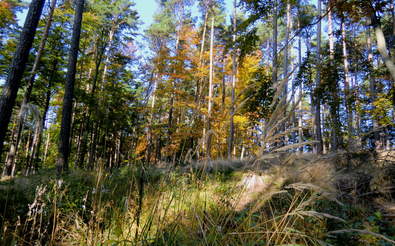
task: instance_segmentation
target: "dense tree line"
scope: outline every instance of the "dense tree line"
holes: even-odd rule
[[[2,176],[33,173],[42,167],[57,167],[59,174],[70,167],[92,169],[101,166],[110,169],[141,160],[147,163],[168,162],[176,165],[195,160],[226,158],[243,158],[257,156],[264,152],[277,151],[314,152],[318,154],[344,150],[393,148],[395,110],[395,11],[394,4],[388,0],[237,0],[224,2],[220,0],[161,0],[153,22],[145,32],[138,29],[139,19],[133,2],[128,0],[97,0],[93,1],[33,0],[28,7],[15,0],[1,0],[0,5],[0,72],[1,89],[0,108],[0,147]],[[17,25],[16,15],[22,12],[27,13],[23,28]],[[144,35],[142,49],[136,40],[136,35]],[[149,57],[140,56],[139,48],[149,52]]]

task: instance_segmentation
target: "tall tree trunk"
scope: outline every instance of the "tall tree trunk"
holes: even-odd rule
[[[391,54],[394,56],[392,59],[391,57],[388,50],[387,51],[387,46],[384,34],[381,25],[380,17],[378,17],[374,10],[370,10],[372,14],[370,15],[371,24],[375,30],[375,34],[377,42],[377,49],[379,52],[383,60],[392,77],[393,81],[395,81],[395,66],[394,62],[395,58],[395,54]],[[392,81],[393,96],[392,94],[393,107],[395,107],[395,83],[393,82]],[[393,25],[395,26],[394,22]]]
[[[59,145],[59,154],[57,162],[57,172],[59,176],[63,170],[66,171],[68,170],[68,164],[70,152],[70,143],[71,123],[72,109],[73,105],[74,89],[76,69],[79,45],[81,30],[82,19],[84,4],[84,0],[78,0],[76,3],[75,15],[73,27],[73,31],[69,56],[67,75],[66,74],[65,92],[63,102],[62,118],[60,134]]]
[[[113,25],[111,29],[109,35],[109,40],[107,48],[108,48],[108,52],[105,53],[109,53],[110,49],[111,49],[112,43],[114,36],[115,33],[117,28],[116,24]],[[109,54],[107,54],[106,59],[104,63],[103,73],[102,78],[102,82],[103,80],[102,86],[103,86],[106,79],[106,77],[108,69],[109,60],[110,58]]]
[[[35,135],[34,133],[33,143],[29,154],[28,157],[26,166],[28,167],[26,174],[27,175],[37,170],[38,169],[38,165],[41,145],[42,141],[42,134],[45,127],[45,124],[47,115],[49,108],[51,97],[51,91],[54,80],[57,70],[57,60],[55,59],[51,73],[50,77],[49,78],[47,87],[45,103],[43,113],[40,124],[36,126]]]
[[[208,113],[206,125],[207,125],[206,137],[207,141],[206,147],[207,149],[207,153],[206,151],[207,158],[211,158],[211,144],[212,134],[209,132],[211,128],[212,101],[213,93],[213,89],[214,69],[213,65],[214,66],[213,62],[214,58],[213,59],[214,51],[214,16],[212,16],[211,24],[210,45],[210,62],[209,81],[209,85],[208,106]]]
[[[344,86],[345,98],[345,102],[347,117],[347,122],[348,140],[348,144],[351,145],[353,144],[354,131],[353,122],[353,114],[352,110],[351,97],[350,86],[351,80],[349,68],[348,54],[347,50],[346,41],[346,36],[345,23],[343,18],[341,25],[342,39],[343,60],[344,66]]]
[[[0,99],[0,157],[3,150],[3,146],[7,130],[15,103],[20,84],[28,59],[29,54],[34,38],[36,30],[41,14],[45,0],[32,0],[25,21],[16,51],[14,54],[7,79],[2,90],[2,95]]]
[[[289,0],[287,0],[286,9],[286,23],[285,38],[284,57],[284,81],[285,79],[284,86],[284,97],[286,97],[287,99],[288,91],[288,83],[289,63],[289,36],[291,29],[291,6]]]
[[[230,118],[229,140],[228,143],[228,159],[232,159],[232,151],[234,144],[234,125],[235,103],[235,89],[237,81],[237,77],[236,50],[236,19],[237,17],[236,0],[234,0],[233,5],[233,42],[232,63],[232,86],[231,97]]]
[[[287,102],[288,94],[288,87],[289,81],[288,77],[289,73],[289,35],[291,31],[291,5],[289,1],[290,0],[287,0],[286,9],[286,23],[285,38],[284,59],[284,74],[283,72],[284,86],[283,90],[284,104],[288,103]],[[288,134],[283,138],[284,144],[283,142],[284,145],[288,144],[289,140],[288,138]],[[285,122],[282,127],[282,130],[285,132],[287,125]],[[284,116],[286,115],[286,111],[287,109],[285,104]]]
[[[299,98],[298,109],[299,113],[298,120],[298,143],[300,143],[300,145],[303,141],[303,109],[302,105],[303,95],[303,83],[301,83],[299,87]],[[298,40],[298,60],[299,72],[302,65],[302,37],[300,33]],[[300,17],[299,15],[298,22],[298,29],[302,28],[301,27],[300,22]],[[300,147],[299,152],[303,152],[303,147],[304,146]]]
[[[331,136],[331,151],[336,151],[342,146],[343,142],[341,134],[341,124],[339,118],[339,106],[340,102],[338,80],[333,80],[335,81],[331,81],[332,85],[330,92],[331,93],[332,101],[329,106],[330,115],[332,127]],[[328,6],[328,34],[329,42],[330,62],[330,66],[334,68],[335,50],[334,34],[333,27],[333,22],[331,6]]]
[[[375,31],[375,34],[377,42],[377,48],[382,58],[394,81],[395,81],[395,65],[391,58],[388,51],[386,42],[384,34],[381,27],[381,22],[379,18],[375,13],[376,12],[372,12],[371,19],[371,23]]]
[[[151,104],[150,109],[151,107],[150,114],[148,124],[147,144],[147,149],[145,154],[145,161],[150,162],[152,157],[154,140],[153,133],[153,123],[155,119],[154,112],[156,100],[156,86],[157,88],[156,82],[157,84],[156,76],[155,72],[152,72],[151,79],[151,83],[153,87]],[[120,140],[122,136],[122,131],[120,135],[121,135]]]
[[[203,62],[203,56],[205,45],[206,34],[207,26],[208,15],[208,11],[206,11],[203,26],[203,30],[202,34],[200,51],[199,56],[199,68],[202,68]],[[202,88],[203,87],[201,84],[203,80],[204,79],[200,78],[196,80],[196,89],[195,100],[198,104],[198,105],[200,109],[200,100]]]
[[[94,110],[95,105],[89,105],[85,112],[83,116],[83,127],[81,129],[83,132],[78,148],[77,154],[76,163],[78,167],[82,168],[84,163],[85,157],[87,150],[87,142],[89,134],[92,130],[91,125],[91,117]],[[98,41],[95,45],[95,67],[91,90],[90,92],[90,96],[92,99],[95,95],[99,78],[100,67],[102,62],[106,47],[111,46],[113,34],[110,33],[110,36],[108,44],[104,46],[100,49]],[[103,76],[102,86],[105,82],[105,76]],[[90,80],[91,71],[88,76]],[[108,62],[109,61],[105,62],[105,67]],[[109,56],[107,56],[107,60]]]
[[[370,74],[369,79],[370,103],[371,102],[372,109],[374,109],[374,103],[376,100],[376,92],[375,81],[374,76]],[[373,62],[373,54],[372,41],[371,34],[371,30],[370,26],[367,30],[367,46],[369,54],[368,55],[368,61],[370,65],[371,63],[372,69],[374,65]],[[372,114],[371,121],[372,119],[373,131],[373,135],[372,148],[374,149],[378,146],[378,142],[380,139],[379,133],[375,130],[377,130],[379,126],[377,121]]]
[[[174,116],[175,106],[174,108],[176,97],[176,92],[175,92],[177,84],[176,83],[177,79],[176,78],[172,78],[171,80],[172,86],[171,90],[170,103],[170,107],[168,115],[168,136],[169,142],[171,142],[173,137],[172,138],[173,132],[174,128],[173,130],[174,125],[173,122],[175,117]],[[180,35],[181,35],[182,25],[181,25],[176,33],[175,53],[177,56],[179,51]],[[176,68],[175,67],[173,71],[174,73],[176,72]]]
[[[221,73],[222,75],[221,96],[222,97],[221,102],[221,108],[223,112],[225,109],[226,89],[226,60],[225,53],[223,53],[222,58],[222,69]]]
[[[23,100],[17,118],[16,122],[16,126],[13,130],[11,134],[11,139],[10,148],[7,159],[5,167],[6,170],[10,170],[11,166],[15,165],[15,156],[17,155],[21,134],[23,127],[24,122],[24,118],[26,106],[30,101],[31,95],[33,88],[38,67],[44,50],[49,33],[51,26],[53,18],[53,14],[56,6],[56,0],[52,0],[50,6],[47,23],[46,23],[44,31],[42,38],[40,42],[39,48],[35,57],[28,81],[27,88],[25,92]],[[5,175],[10,175],[9,173],[5,173]]]
[[[314,127],[315,139],[317,142],[314,146],[314,151],[318,154],[322,154],[323,150],[323,144],[321,126],[321,106],[320,97],[317,93],[321,83],[320,75],[321,53],[321,0],[317,0],[318,8],[318,15],[320,19],[317,25],[317,50],[318,66],[315,84],[316,88],[315,95],[313,95],[314,99],[313,101],[314,103]]]
[[[278,36],[278,28],[277,24],[278,12],[277,0],[274,0],[274,11],[272,19],[273,30],[272,57],[272,83],[276,83],[277,81],[277,71],[278,61],[277,46],[278,40],[277,42]]]

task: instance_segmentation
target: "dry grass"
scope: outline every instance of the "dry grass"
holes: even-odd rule
[[[2,228],[3,239],[7,237],[17,242],[39,245],[46,241],[56,245],[255,245],[320,245],[330,237],[350,233],[365,233],[368,229],[348,227],[346,219],[339,215],[322,209],[322,203],[330,203],[340,207],[344,206],[338,199],[344,196],[344,192],[350,195],[352,191],[338,191],[340,182],[345,188],[344,179],[351,185],[355,180],[350,179],[354,170],[347,167],[358,165],[358,161],[346,162],[347,152],[324,156],[305,155],[285,153],[277,153],[263,156],[259,159],[246,161],[221,161],[206,163],[196,163],[179,171],[172,171],[164,167],[159,170],[155,169],[133,167],[123,174],[110,174],[97,170],[86,191],[77,194],[82,201],[75,207],[65,207],[78,187],[72,188],[66,177],[62,185],[55,183],[38,187],[26,218],[21,218],[16,225],[7,225]],[[368,236],[389,242],[393,240],[373,230]],[[86,174],[73,173],[72,180],[79,182],[87,182]],[[332,230],[328,235],[328,223],[342,225],[338,230]],[[340,170],[337,166],[340,160],[344,161]],[[14,182],[13,188],[17,187],[18,182]],[[34,229],[32,234],[28,233],[30,229]]]

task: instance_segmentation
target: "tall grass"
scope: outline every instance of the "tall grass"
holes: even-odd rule
[[[47,185],[38,185],[25,213],[13,212],[16,217],[1,220],[1,241],[7,245],[196,245],[330,245],[326,243],[339,242],[338,238],[348,234],[346,239],[353,243],[348,245],[366,245],[362,239],[353,234],[369,231],[362,229],[353,229],[341,212],[345,205],[336,200],[334,191],[313,183],[318,178],[305,175],[306,171],[295,174],[290,168],[278,170],[272,167],[270,172],[250,180],[263,179],[266,183],[246,186],[245,179],[253,174],[238,170],[227,172],[222,169],[211,173],[203,172],[199,169],[181,170],[168,170],[158,169],[141,164],[123,168],[111,174],[100,168],[91,173],[76,171],[64,176],[62,181],[54,179]],[[377,238],[377,242],[391,242],[390,238],[373,232],[367,236]],[[307,171],[318,170],[317,175],[321,175],[322,169],[311,166]],[[41,179],[40,174],[31,178]],[[295,170],[304,170],[296,166]]]

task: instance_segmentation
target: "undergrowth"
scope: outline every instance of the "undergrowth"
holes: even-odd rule
[[[247,175],[247,171],[217,172],[206,173],[196,170],[186,172],[181,169],[164,170],[139,163],[110,172],[100,169],[90,172],[76,170],[64,175],[61,179],[56,179],[55,170],[46,170],[27,178],[22,177],[0,182],[0,240],[2,245],[295,245],[392,245],[395,233],[395,229],[392,223],[384,219],[381,211],[367,203],[351,200],[340,195],[324,189],[293,176],[288,178],[276,179],[274,175],[270,176],[270,183],[277,184],[261,190],[248,190],[241,181]]]

